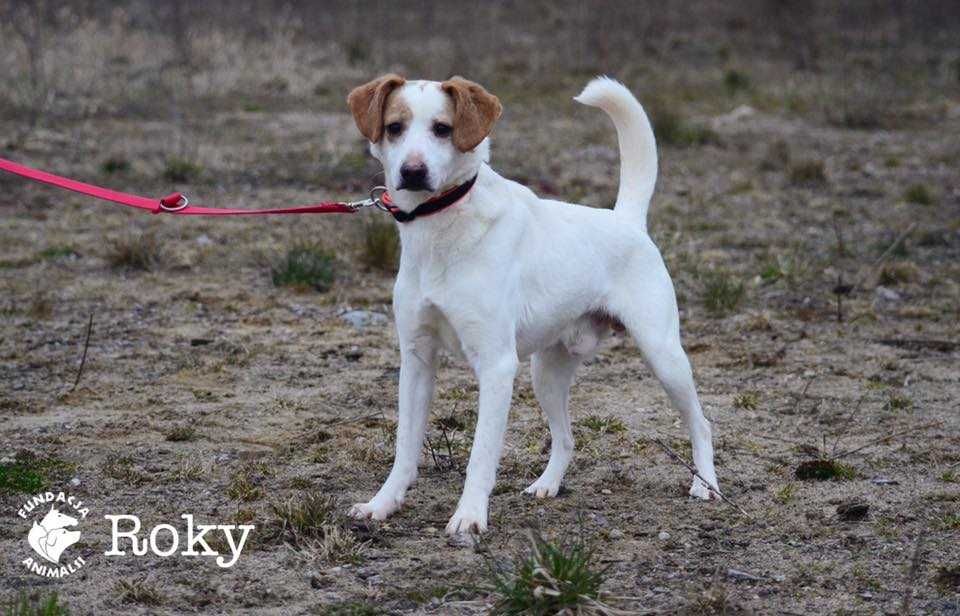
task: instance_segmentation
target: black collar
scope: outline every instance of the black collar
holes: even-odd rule
[[[471,190],[477,179],[476,175],[467,181],[443,193],[420,204],[410,212],[403,211],[388,200],[381,201],[397,222],[404,223],[410,222],[419,217],[427,216],[438,212],[458,202]]]

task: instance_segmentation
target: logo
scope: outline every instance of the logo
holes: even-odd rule
[[[27,543],[37,557],[29,556],[22,561],[23,565],[33,573],[50,578],[63,578],[74,573],[85,565],[83,557],[77,554],[71,561],[68,557],[62,562],[64,552],[80,540],[81,532],[76,529],[81,521],[87,517],[89,511],[80,500],[63,492],[45,492],[32,496],[17,512],[22,519],[32,519],[33,523],[27,535]]]

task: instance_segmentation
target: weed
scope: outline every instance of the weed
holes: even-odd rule
[[[170,182],[181,183],[190,182],[198,179],[202,172],[202,167],[191,161],[182,158],[172,157],[166,160],[162,175],[163,179]]]
[[[278,534],[291,539],[295,543],[302,537],[323,537],[322,527],[333,524],[336,518],[336,502],[333,497],[317,492],[308,492],[296,498],[292,498],[282,502],[275,502],[269,505],[278,525]]]
[[[952,566],[940,566],[937,573],[933,579],[933,584],[945,593],[954,592],[960,592],[960,566],[956,565]]]
[[[946,530],[960,530],[960,514],[952,513],[945,516],[942,521],[942,527]]]
[[[896,412],[897,411],[906,411],[913,408],[913,401],[908,397],[902,394],[891,392],[885,405],[887,410]]]
[[[593,553],[580,542],[567,546],[552,544],[531,531],[529,552],[513,560],[512,572],[498,569],[490,560],[490,578],[494,591],[498,597],[492,613],[507,615],[534,614],[539,615],[589,612],[590,608],[603,606],[599,602],[600,587],[604,580],[605,570],[595,568]]]
[[[799,464],[795,470],[795,478],[801,480],[814,480],[818,481],[835,480],[853,480],[856,476],[856,471],[851,466],[843,464],[835,460],[825,459],[806,460]]]
[[[249,502],[257,500],[261,498],[263,494],[261,489],[254,483],[246,472],[240,472],[235,475],[231,481],[227,493],[230,498],[236,500],[243,502]]]
[[[163,600],[163,595],[159,589],[154,585],[144,580],[138,580],[130,581],[121,579],[117,583],[115,589],[121,602],[128,603],[135,603],[148,606],[158,606],[162,604]]]
[[[102,472],[106,476],[133,486],[141,485],[146,482],[147,477],[135,468],[133,459],[127,456],[115,454],[110,454],[104,461],[101,468]]]
[[[202,463],[199,459],[185,457],[180,459],[176,468],[171,474],[171,479],[178,481],[197,481],[202,478],[206,471]]]
[[[774,499],[778,502],[784,505],[788,504],[793,498],[796,492],[796,485],[792,483],[787,483],[774,494]]]
[[[749,89],[751,84],[749,76],[744,72],[734,69],[730,69],[725,72],[723,79],[723,83],[725,88],[730,95]]]
[[[324,292],[330,289],[334,281],[335,275],[335,259],[333,254],[327,251],[317,244],[309,243],[298,243],[289,249],[284,259],[272,267],[272,279],[275,286],[287,286],[299,289],[313,289],[320,292]]]
[[[173,442],[183,442],[192,441],[196,439],[198,435],[196,428],[189,425],[181,425],[173,428],[166,432],[164,435],[165,440]]]
[[[746,391],[734,396],[733,403],[736,408],[740,408],[746,410],[754,410],[758,408],[760,397],[759,391]]]
[[[110,175],[129,172],[131,168],[130,162],[123,158],[117,157],[110,157],[103,161],[100,166],[101,172],[106,175]]]
[[[322,616],[380,616],[387,613],[383,609],[373,604],[360,602],[349,601],[328,606],[321,612]]]
[[[939,478],[941,481],[951,483],[960,483],[960,477],[957,473],[952,470],[947,470],[942,473]]]
[[[55,245],[47,248],[38,253],[38,257],[42,259],[49,260],[70,259],[80,257],[79,253],[70,245]]]
[[[55,591],[42,595],[38,592],[29,595],[23,594],[3,606],[3,616],[69,616],[69,610],[66,605],[61,604],[57,593]]]
[[[361,261],[369,267],[389,272],[395,272],[398,268],[400,251],[399,238],[395,226],[391,221],[370,218],[364,225]]]
[[[658,142],[665,144],[684,147],[719,143],[719,136],[711,129],[705,126],[689,122],[676,111],[663,106],[657,105],[655,109],[651,110],[651,116],[655,135]]]
[[[717,316],[725,314],[735,309],[743,300],[745,293],[745,287],[743,282],[724,272],[712,272],[705,276],[703,295],[703,302],[708,311]]]
[[[792,164],[789,168],[789,179],[792,184],[804,186],[813,186],[825,184],[827,180],[824,163],[820,160],[812,159],[805,159]]]
[[[932,191],[925,184],[913,184],[906,189],[903,195],[903,199],[909,203],[926,206],[935,205],[936,199]]]
[[[154,234],[150,233],[137,234],[129,233],[108,243],[108,251],[106,257],[112,267],[142,271],[149,271],[154,269],[163,261],[163,252],[161,244]]]
[[[878,284],[885,286],[889,286],[916,281],[919,277],[919,269],[915,264],[908,262],[898,262],[894,263],[889,263],[884,265],[878,275]]]
[[[627,428],[623,421],[615,417],[603,417],[596,415],[590,415],[579,421],[578,424],[583,427],[600,434],[618,434],[627,432]]]

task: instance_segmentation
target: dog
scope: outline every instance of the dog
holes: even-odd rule
[[[360,133],[369,141],[370,152],[383,166],[391,211],[398,221],[402,255],[392,297],[401,357],[396,455],[388,478],[370,501],[352,506],[352,517],[383,520],[399,509],[415,477],[433,394],[438,352],[445,350],[469,362],[479,382],[479,403],[476,427],[461,499],[445,530],[448,534],[481,533],[488,528],[488,503],[502,450],[514,380],[522,359],[531,358],[533,391],[545,414],[551,435],[551,452],[544,472],[524,491],[537,498],[556,496],[575,449],[567,400],[575,372],[615,328],[629,332],[687,426],[697,473],[689,494],[702,500],[718,496],[710,425],[702,413],[689,361],[682,347],[675,291],[661,255],[646,231],[647,212],[657,176],[657,152],[653,131],[642,106],[623,84],[603,76],[590,81],[575,101],[605,110],[617,129],[621,159],[619,192],[613,210],[591,208],[537,197],[531,190],[498,174],[489,165],[489,136],[503,109],[498,98],[476,83],[457,76],[442,82],[408,80],[390,73],[351,90],[347,102]]]

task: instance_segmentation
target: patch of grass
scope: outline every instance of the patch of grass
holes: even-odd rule
[[[902,198],[909,203],[926,206],[934,205],[936,202],[936,198],[934,194],[925,184],[911,184],[905,191]]]
[[[261,498],[263,493],[259,486],[254,483],[246,472],[240,472],[233,477],[227,491],[228,496],[232,499],[242,502],[249,502],[257,500]]]
[[[817,186],[825,184],[827,181],[825,166],[822,160],[814,159],[804,159],[790,165],[788,172],[788,176],[791,183],[795,185],[806,186]]]
[[[29,454],[19,454],[12,463],[0,464],[0,495],[9,494],[33,494],[41,491],[49,486],[51,479],[58,478],[75,470],[75,466],[71,464],[55,458],[45,458]]]
[[[327,606],[320,612],[323,616],[380,616],[387,613],[381,608],[373,604],[361,602],[350,601]]]
[[[742,301],[746,291],[743,282],[726,272],[712,272],[705,275],[703,291],[703,302],[708,311],[716,316],[724,315],[736,309]]]
[[[399,238],[395,224],[385,219],[375,219],[371,218],[364,224],[361,251],[361,261],[369,267],[388,272],[395,272],[399,264],[400,249]]]
[[[105,476],[135,486],[145,483],[147,479],[145,475],[135,468],[134,460],[128,456],[112,454],[107,456],[102,465],[101,470]]]
[[[186,442],[195,440],[198,435],[196,428],[192,426],[184,424],[184,425],[177,426],[165,432],[164,436],[165,440],[172,442]]]
[[[945,530],[960,530],[960,514],[955,513],[951,513],[946,515],[941,522],[942,526]]]
[[[856,476],[856,472],[854,468],[848,465],[843,464],[835,460],[825,459],[806,460],[799,464],[795,470],[795,477],[799,480],[814,480],[818,481],[835,480],[853,480]]]
[[[762,170],[773,171],[783,170],[788,168],[791,158],[791,153],[789,145],[784,139],[777,139],[770,143],[767,147],[760,162],[760,166]]]
[[[3,616],[69,616],[69,609],[65,604],[61,604],[57,591],[46,593],[22,594],[4,605]]]
[[[273,266],[272,271],[272,279],[275,286],[285,286],[300,289],[313,289],[320,292],[324,292],[330,289],[335,279],[335,256],[317,244],[309,243],[299,243],[290,248],[283,260]]]
[[[885,264],[880,271],[878,277],[878,284],[885,286],[892,286],[904,283],[913,282],[919,279],[919,268],[914,264],[910,262],[897,262]]]
[[[605,417],[596,415],[590,415],[580,420],[577,424],[599,434],[620,434],[627,432],[627,426],[619,418],[608,416]]]
[[[933,578],[933,584],[944,593],[956,592],[960,592],[960,565],[938,567],[937,573]]]
[[[754,410],[758,408],[760,397],[759,391],[745,391],[735,396],[733,400],[733,404],[736,408],[740,408],[746,410]]]
[[[193,161],[177,157],[171,157],[166,160],[164,168],[162,172],[162,178],[170,182],[181,183],[196,181],[202,174],[202,167]]]
[[[792,500],[796,493],[796,485],[792,483],[787,483],[774,493],[774,499],[781,504],[786,505]]]
[[[736,69],[729,69],[724,73],[723,84],[728,94],[733,95],[739,92],[750,89],[751,83],[749,76],[745,73]]]
[[[154,585],[144,580],[135,580],[131,581],[120,579],[116,585],[115,590],[120,601],[126,603],[134,603],[147,606],[158,606],[162,604],[164,596],[162,592]]]
[[[75,258],[80,256],[78,252],[70,245],[54,245],[46,248],[37,254],[40,259],[51,260],[55,260],[69,258]]]
[[[905,395],[895,392],[891,392],[888,397],[885,406],[888,411],[898,412],[899,411],[910,411],[913,407],[913,401]]]
[[[154,234],[150,233],[137,234],[129,233],[121,237],[108,242],[108,250],[105,258],[113,268],[143,271],[150,271],[159,266],[163,259],[163,252],[161,243]]]
[[[323,536],[323,527],[335,524],[337,507],[335,499],[331,496],[318,492],[308,492],[284,501],[271,503],[270,507],[278,527],[278,533],[296,542],[303,537],[317,538]]]
[[[492,613],[503,615],[519,615],[523,614],[548,615],[563,613],[580,613],[599,606],[600,587],[604,580],[606,569],[600,569],[594,562],[594,554],[580,542],[567,546],[558,545],[547,541],[538,535],[531,533],[528,553],[515,558],[509,571],[495,566],[491,559],[489,577],[497,598]]]
[[[960,483],[960,476],[955,472],[951,470],[947,470],[942,473],[939,478],[941,481],[951,483]]]
[[[100,168],[101,172],[106,175],[110,175],[129,172],[131,169],[131,165],[129,161],[123,158],[115,156],[113,156],[106,159],[101,163]]]
[[[203,477],[206,471],[201,461],[196,458],[185,458],[180,459],[176,467],[171,474],[171,479],[178,481],[198,481]]]
[[[704,125],[692,122],[683,117],[679,112],[664,105],[655,104],[651,110],[651,115],[655,136],[658,142],[662,144],[684,147],[719,143],[720,139],[716,132]]]

